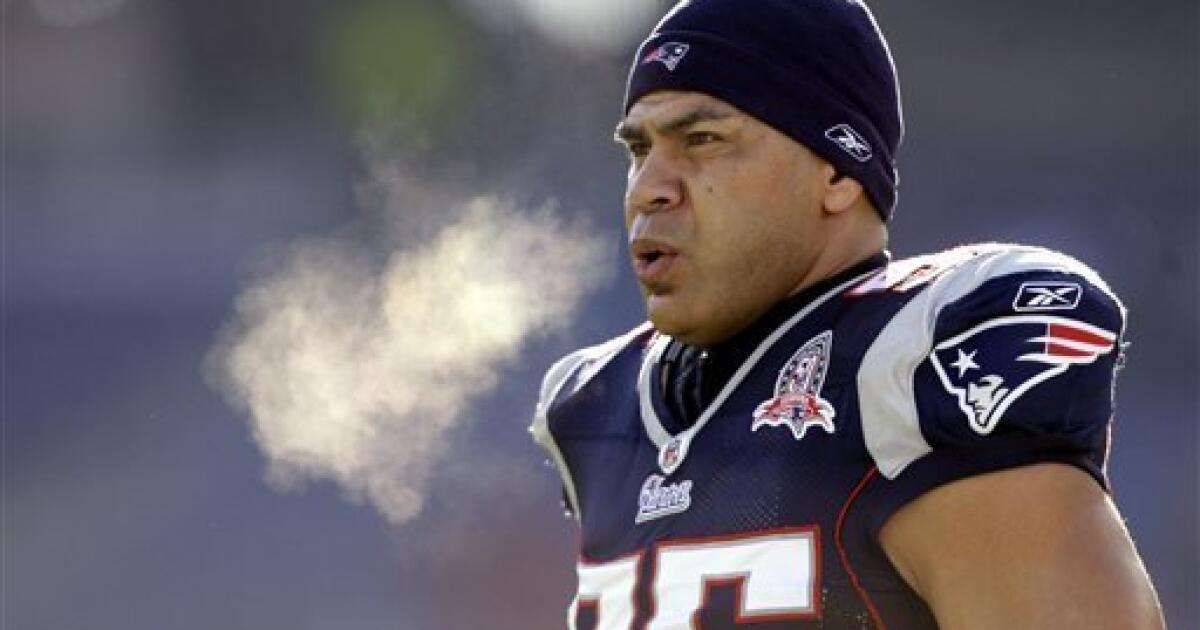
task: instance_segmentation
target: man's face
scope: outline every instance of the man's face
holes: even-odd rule
[[[627,146],[631,159],[625,202],[625,216],[633,265],[647,306],[648,316],[658,330],[688,343],[706,347],[724,341],[761,316],[767,309],[796,290],[805,281],[823,244],[822,198],[833,169],[802,145],[723,101],[697,92],[654,92],[637,101],[617,129],[617,139]]]

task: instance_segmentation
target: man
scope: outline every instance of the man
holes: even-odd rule
[[[618,137],[631,155],[625,214],[631,257],[651,322],[612,341],[568,355],[547,372],[533,432],[561,470],[567,504],[581,528],[578,593],[569,612],[570,628],[673,630],[693,628],[1090,629],[1150,629],[1164,626],[1156,595],[1107,491],[1104,464],[1125,309],[1096,273],[1069,257],[1043,249],[992,244],[892,262],[884,250],[897,182],[893,159],[903,128],[892,60],[868,8],[853,0],[694,0],[681,2],[662,20],[635,56]]]

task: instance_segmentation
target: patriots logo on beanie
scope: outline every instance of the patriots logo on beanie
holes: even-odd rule
[[[667,42],[649,52],[643,59],[641,63],[644,65],[656,62],[662,62],[665,67],[670,71],[674,71],[687,53],[689,49],[689,45],[681,42]]]

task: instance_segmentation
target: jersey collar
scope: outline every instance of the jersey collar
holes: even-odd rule
[[[661,398],[662,389],[656,385],[659,363],[673,338],[658,334],[644,355],[637,384],[641,417],[646,434],[659,451],[659,465],[665,474],[671,474],[684,461],[690,443],[774,343],[803,319],[827,301],[863,279],[888,262],[888,254],[881,252],[865,261],[790,297],[749,328],[735,337],[730,343],[743,344],[743,338],[757,341],[712,401],[708,403],[695,423],[683,431],[672,435],[664,426],[659,416],[655,399]],[[773,327],[767,328],[776,318]]]

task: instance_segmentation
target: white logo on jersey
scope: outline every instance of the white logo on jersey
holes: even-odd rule
[[[1046,281],[1034,281],[1021,284],[1013,303],[1013,309],[1018,312],[1060,310],[1071,310],[1077,307],[1081,299],[1082,293],[1081,287],[1078,283],[1070,282]]]
[[[930,360],[946,391],[956,397],[958,405],[977,434],[986,435],[994,430],[1010,406],[1036,385],[1062,374],[1072,366],[1091,364],[1116,348],[1118,334],[1082,321],[1047,315],[1015,315],[988,320],[935,346]]]
[[[638,497],[638,511],[634,522],[638,524],[651,520],[685,511],[690,507],[691,501],[690,492],[693,485],[692,481],[686,480],[664,486],[665,477],[657,474],[651,474],[644,482]]]
[[[788,426],[796,440],[802,439],[810,426],[819,426],[829,433],[833,433],[835,429],[833,422],[836,413],[832,405],[820,396],[830,357],[832,332],[827,330],[806,342],[791,358],[781,371],[777,380],[774,397],[760,404],[753,413],[752,432],[763,426]]]

